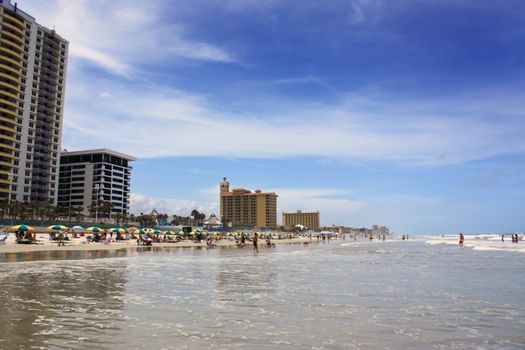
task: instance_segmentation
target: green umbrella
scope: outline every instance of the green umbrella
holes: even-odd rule
[[[59,224],[55,224],[57,225],[53,225],[46,228],[49,230],[56,230],[67,231],[69,228],[65,226]]]
[[[85,229],[81,226],[77,225],[78,226],[74,226],[73,225],[72,230],[77,230],[82,231]]]
[[[104,232],[104,229],[100,228],[95,226],[96,227],[90,227],[86,229],[86,231],[90,232],[101,233],[99,232]]]
[[[23,224],[19,225],[18,225],[11,227],[11,230],[16,231],[30,231],[30,232],[34,231],[34,228],[30,226]]]
[[[124,228],[120,228],[116,227],[118,228],[113,228],[109,229],[109,232],[114,233],[119,233],[123,234],[124,233],[128,233],[128,230]]]

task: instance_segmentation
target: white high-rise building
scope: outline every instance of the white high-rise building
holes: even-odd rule
[[[94,150],[72,151],[65,151],[61,153],[60,175],[58,206],[65,213],[69,211],[80,212],[85,216],[102,218],[101,212],[96,212],[105,202],[112,209],[105,218],[110,218],[117,214],[129,215],[131,168],[129,162],[137,160],[134,157],[107,149],[96,149]]]
[[[35,201],[56,204],[58,189],[58,172],[60,156],[61,134],[63,119],[65,84],[68,50],[68,42],[59,36],[55,31],[39,25],[33,17],[17,8],[17,3],[13,4],[8,0],[0,0],[0,198],[26,202]]]

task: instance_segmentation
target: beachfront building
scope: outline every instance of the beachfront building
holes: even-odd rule
[[[229,187],[229,183],[225,177],[220,184],[220,198],[221,220],[224,225],[236,228],[275,228],[277,225],[277,199],[278,195],[274,192],[263,192],[260,190],[253,191],[241,188],[234,189],[230,191]]]
[[[310,229],[314,231],[319,232],[320,223],[320,215],[319,211],[315,212],[303,212],[300,210],[296,210],[298,211],[294,213],[290,213],[282,212],[282,224],[285,230],[289,230],[293,229],[296,225],[300,225]]]
[[[222,222],[216,216],[213,212],[205,222],[204,220],[204,228],[211,230],[222,230],[223,228]]]
[[[57,204],[58,173],[63,116],[66,72],[68,52],[68,42],[54,31],[38,24],[33,17],[22,11],[8,0],[2,0],[0,4],[0,199],[7,199],[22,202],[41,202]]]
[[[100,218],[104,207],[111,208],[105,216],[110,218],[116,214],[129,215],[130,180],[132,167],[128,164],[137,158],[107,149],[97,149],[71,152],[65,151],[61,153],[58,202],[58,206],[65,212],[73,208],[77,209],[80,207],[84,216],[96,217]]]

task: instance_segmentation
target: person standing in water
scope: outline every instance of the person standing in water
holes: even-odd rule
[[[255,232],[252,240],[254,248],[254,251],[257,252],[258,252],[258,234],[259,233]]]
[[[462,233],[460,233],[459,238],[459,245],[462,246],[463,246],[464,241],[464,237]]]

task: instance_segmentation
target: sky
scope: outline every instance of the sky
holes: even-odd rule
[[[219,182],[226,176],[231,186],[278,193],[278,218],[282,211],[320,211],[321,225],[370,226],[374,224],[387,225],[394,233],[525,232],[525,32],[525,2],[518,0],[498,1],[486,0],[330,0],[166,0],[144,1],[122,0],[18,0],[18,6],[49,28],[53,28],[70,42],[62,146],[69,150],[108,148],[137,157],[132,170],[131,210],[134,214],[153,210],[169,214],[188,215],[194,209],[219,215]]]

